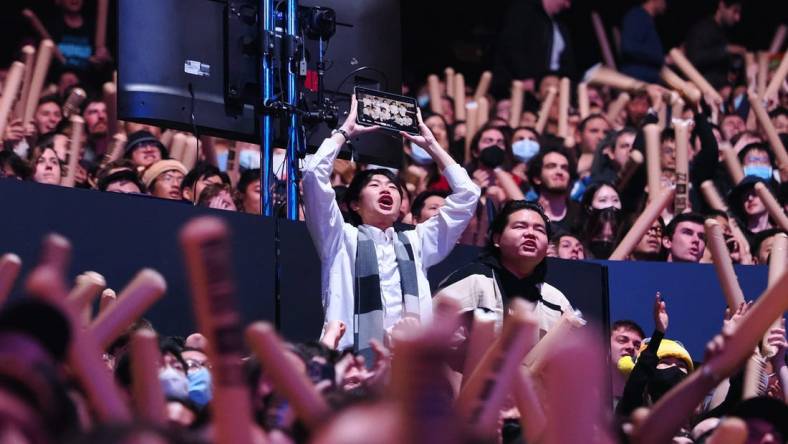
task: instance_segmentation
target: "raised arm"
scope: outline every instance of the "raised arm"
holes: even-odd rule
[[[353,95],[348,116],[340,129],[324,140],[314,155],[306,165],[302,182],[306,223],[321,259],[331,257],[337,249],[342,238],[344,219],[335,198],[335,193],[331,184],[330,180],[334,162],[342,145],[349,139],[368,132],[374,131],[375,127],[363,127],[356,124],[356,116],[357,104]]]
[[[656,369],[659,359],[657,353],[668,326],[668,316],[665,302],[661,299],[661,295],[657,292],[654,305],[654,316],[655,328],[650,341],[647,347],[639,356],[636,364],[626,383],[621,400],[617,406],[616,414],[623,416],[628,416],[637,408],[643,406],[643,394],[648,381],[654,377]]]
[[[785,361],[786,351],[788,347],[788,340],[786,340],[785,319],[781,320],[780,327],[771,329],[767,338],[767,343],[775,349],[776,353],[770,358],[772,363],[774,373],[777,375],[782,391],[782,396],[788,400],[788,366]]]
[[[447,197],[445,204],[439,211],[437,215],[420,224],[415,228],[421,242],[422,260],[423,267],[427,268],[443,260],[451,251],[462,234],[473,215],[480,195],[480,189],[472,181],[465,170],[458,164],[454,160],[444,148],[439,145],[430,130],[424,123],[419,111],[418,118],[421,135],[415,136],[405,133],[401,133],[405,138],[426,150],[432,157],[441,172],[447,180],[452,190],[452,194]]]
[[[701,148],[690,167],[690,179],[695,187],[699,187],[703,181],[713,179],[717,169],[719,150],[717,142],[708,119],[709,114],[703,106],[699,105],[700,112],[696,113],[694,120],[695,122],[695,133],[700,140]]]

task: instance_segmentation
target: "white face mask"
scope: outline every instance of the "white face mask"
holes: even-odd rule
[[[411,150],[410,157],[416,164],[421,165],[428,165],[434,162],[430,154],[425,150],[416,144],[411,142]]]
[[[538,142],[528,139],[523,139],[513,143],[512,148],[512,153],[516,160],[523,163],[526,163],[538,153],[540,146]]]
[[[182,372],[170,367],[165,367],[159,370],[159,379],[165,396],[183,399],[188,398],[189,392],[189,381],[186,375]]]
[[[260,168],[260,152],[255,150],[241,150],[239,156],[239,164],[241,168],[246,169],[256,169]],[[276,162],[276,155],[274,155],[274,162]],[[278,162],[281,164],[281,160]]]

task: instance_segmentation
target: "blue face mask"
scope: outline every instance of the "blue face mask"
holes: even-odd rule
[[[773,170],[771,166],[765,165],[748,165],[743,168],[745,176],[755,176],[763,179],[768,180],[772,179],[773,174]]]
[[[188,397],[189,383],[186,375],[181,372],[169,366],[159,370],[159,379],[165,396],[172,397],[180,399],[184,399]]]
[[[426,108],[429,103],[429,95],[421,95],[417,97],[417,101],[420,108]]]
[[[414,143],[411,143],[411,152],[410,156],[415,163],[419,165],[429,165],[433,163],[433,159],[428,152],[419,146]]]
[[[255,169],[260,168],[260,152],[252,150],[241,150],[239,157],[239,164],[241,168],[246,169]]]
[[[203,367],[188,374],[189,387],[188,388],[188,397],[199,406],[202,407],[208,403],[212,398],[211,375],[208,369]]]
[[[513,143],[512,147],[512,151],[513,155],[518,162],[526,163],[538,153],[540,146],[538,142],[528,139],[524,139]]]

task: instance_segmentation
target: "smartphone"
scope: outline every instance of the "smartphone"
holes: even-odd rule
[[[357,123],[366,126],[378,126],[385,129],[397,132],[401,131],[412,134],[419,134],[417,114],[418,105],[415,98],[404,96],[356,86],[355,91],[357,102]]]

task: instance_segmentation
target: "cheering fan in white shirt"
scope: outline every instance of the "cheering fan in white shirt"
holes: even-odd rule
[[[324,141],[306,166],[302,183],[304,197],[306,222],[321,259],[322,269],[322,300],[325,314],[324,342],[334,343],[334,339],[326,337],[339,330],[325,327],[344,323],[350,331],[337,342],[340,348],[352,347],[363,354],[370,354],[369,340],[383,340],[387,331],[401,319],[412,317],[428,323],[432,317],[432,303],[427,270],[445,258],[451,251],[474,213],[480,192],[467,173],[436,140],[418,114],[420,135],[416,136],[401,133],[404,137],[428,152],[449,183],[453,191],[437,215],[419,224],[413,229],[398,232],[394,229],[402,199],[399,179],[386,169],[365,170],[356,174],[347,192],[346,199],[353,223],[346,223],[338,206],[330,180],[334,161],[342,145],[350,139],[375,130],[356,124],[356,101],[354,96],[346,122]]]

